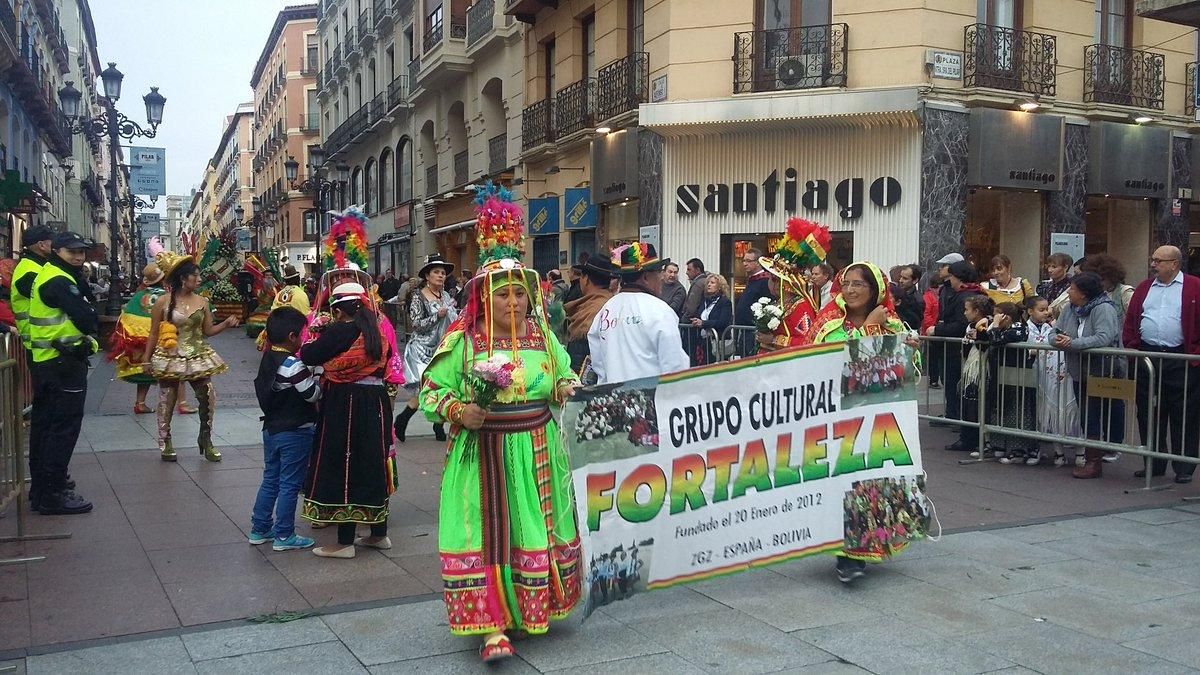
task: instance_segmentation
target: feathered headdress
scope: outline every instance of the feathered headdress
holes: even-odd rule
[[[524,231],[524,216],[521,209],[513,200],[511,190],[488,181],[486,185],[478,188],[475,199],[477,216],[476,234],[479,250],[478,262],[481,267],[506,259],[520,261],[525,254]]]
[[[831,244],[831,234],[825,226],[815,222],[796,217],[789,219],[784,236],[776,246],[774,256],[761,258],[760,263],[765,270],[798,289],[803,287],[802,275],[807,269],[825,261]]]
[[[367,239],[364,213],[356,206],[351,206],[342,213],[329,212],[334,216],[329,233],[323,244],[323,266],[326,271],[346,268],[366,269],[368,264],[367,249]]]

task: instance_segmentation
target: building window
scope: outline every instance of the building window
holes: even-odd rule
[[[984,24],[1007,28],[1020,29],[1021,21],[1023,0],[977,0],[977,21]]]
[[[385,148],[381,154],[379,164],[379,173],[378,186],[380,197],[380,203],[381,209],[389,209],[393,207],[395,203],[395,188],[393,172],[393,154],[391,148]]]
[[[361,205],[363,194],[363,182],[362,169],[359,167],[355,167],[352,174],[350,199],[352,204]]]
[[[1132,15],[1132,0],[1096,0],[1095,21],[1095,39],[1101,44],[1126,48],[1131,44]]]
[[[413,172],[412,141],[408,137],[401,139],[398,147],[399,167],[397,174],[397,198],[399,203],[404,203],[413,200]]]
[[[546,100],[552,100],[555,92],[555,44],[554,40],[549,40],[543,44],[543,68],[545,87],[545,94],[543,98]]]
[[[378,210],[378,195],[376,179],[375,161],[372,159],[367,162],[364,170],[362,187],[363,191],[363,197],[366,207],[366,213],[376,213]]]
[[[784,29],[796,27],[828,25],[832,22],[831,0],[758,0],[756,22],[760,30]]]
[[[644,51],[644,0],[628,0],[628,24],[629,28],[628,37],[628,45],[630,54]]]
[[[583,56],[584,60],[583,67],[583,77],[586,79],[595,79],[597,67],[596,60],[595,19],[595,15],[590,15],[582,20]]]

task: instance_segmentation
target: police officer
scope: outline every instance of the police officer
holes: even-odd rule
[[[67,469],[82,426],[90,356],[98,351],[98,321],[89,287],[82,270],[87,251],[93,244],[72,231],[55,235],[53,242],[54,253],[42,267],[33,284],[29,304],[29,342],[33,360],[32,370],[35,392],[31,425],[31,444],[38,438],[40,458],[31,469],[31,499],[34,509],[44,515],[66,515],[91,512],[93,505],[67,486]]]
[[[22,254],[13,273],[11,288],[11,303],[23,344],[28,348],[28,313],[32,287],[38,273],[52,254],[53,231],[45,225],[36,225],[26,229],[22,235]]]

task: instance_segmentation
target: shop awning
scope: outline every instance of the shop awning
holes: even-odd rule
[[[431,234],[437,234],[470,227],[476,224],[476,219],[463,221],[449,225],[433,228],[428,232]]]
[[[723,99],[668,102],[641,106],[639,113],[640,124],[664,136],[697,136],[728,132],[802,128],[811,129],[852,126],[865,127],[891,126],[914,127],[918,124],[916,112],[921,102],[918,88],[908,88],[864,91],[841,91],[817,94],[809,94],[793,91],[749,95]]]

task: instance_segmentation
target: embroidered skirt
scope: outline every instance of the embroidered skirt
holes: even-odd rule
[[[347,384],[323,383],[321,405],[305,483],[302,517],[313,522],[376,524],[386,522],[388,515],[388,499],[396,487],[395,459],[392,444],[392,409],[391,400],[382,384]]]
[[[559,441],[558,429],[545,403],[494,406],[480,432],[459,431],[452,440],[441,487],[439,537],[445,602],[452,634],[466,635],[516,629],[535,634],[547,632],[549,620],[564,618],[577,603],[581,587],[578,575],[579,542],[570,487],[569,461]]]

